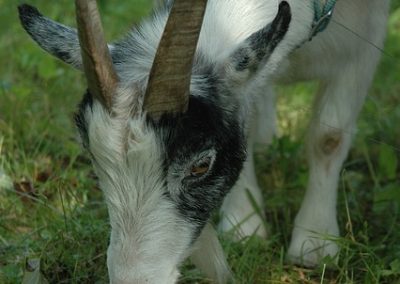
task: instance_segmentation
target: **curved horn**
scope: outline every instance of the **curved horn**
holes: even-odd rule
[[[107,110],[111,111],[112,96],[115,90],[118,78],[113,66],[112,61],[104,35],[99,13],[97,7],[96,0],[76,0],[75,3],[79,39],[84,69],[87,80],[89,90],[101,103]]]
[[[206,8],[207,0],[174,0],[174,2],[151,69],[147,88],[144,101],[144,109],[149,113],[151,117],[157,119],[164,113],[181,113],[186,112],[188,106],[190,83],[193,60]]]

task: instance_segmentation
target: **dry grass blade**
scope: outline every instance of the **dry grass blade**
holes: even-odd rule
[[[175,0],[160,43],[154,61],[150,75],[144,103],[144,108],[153,118],[157,118],[164,113],[182,113],[186,111],[188,106],[190,82],[193,59],[196,49],[207,2],[207,0],[198,0],[194,1],[180,0]]]
[[[99,13],[97,7],[96,0],[75,0],[76,10],[76,15],[78,27],[79,41],[80,41],[83,64],[90,92],[109,110],[111,109],[112,96],[114,92],[118,78],[113,66],[111,56],[106,41],[105,41]]]

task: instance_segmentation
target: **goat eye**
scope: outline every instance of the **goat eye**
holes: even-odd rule
[[[190,176],[193,177],[200,177],[207,173],[208,172],[210,168],[211,160],[212,159],[208,158],[192,166],[190,170]]]

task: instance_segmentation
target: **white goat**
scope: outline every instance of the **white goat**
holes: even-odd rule
[[[145,95],[150,72],[172,3],[160,6],[149,19],[145,20],[122,40],[109,46],[114,67],[119,80],[110,101],[94,96],[91,87],[79,107],[76,119],[83,145],[90,154],[107,202],[112,230],[107,260],[111,283],[175,283],[179,276],[178,268],[184,259],[191,255],[193,260],[210,278],[219,283],[226,283],[232,277],[215,232],[209,222],[211,211],[220,207],[223,215],[219,228],[224,232],[236,226],[239,237],[255,234],[267,236],[261,217],[257,215],[246,193],[247,188],[262,208],[262,197],[255,177],[252,153],[254,142],[269,143],[274,132],[274,95],[272,82],[290,83],[305,80],[319,80],[320,88],[316,98],[307,144],[310,173],[305,197],[295,221],[288,257],[291,262],[314,266],[325,256],[337,257],[338,247],[334,242],[321,239],[321,235],[339,236],[336,214],[337,187],[340,169],[349,149],[357,117],[371,82],[380,54],[374,46],[381,46],[384,40],[389,0],[339,0],[335,7],[332,21],[328,28],[309,41],[315,18],[315,4],[320,1],[308,0],[288,0],[289,4],[275,0],[209,0],[193,64],[188,109],[179,114],[162,111],[160,115],[147,108]],[[20,8],[20,18],[25,29],[40,46],[62,60],[80,70],[87,66],[82,60],[77,31],[44,17],[33,7],[24,4]]]

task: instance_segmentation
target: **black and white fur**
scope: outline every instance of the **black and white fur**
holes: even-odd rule
[[[306,42],[309,37],[314,15],[313,0],[289,0],[291,11],[285,3],[280,6],[281,12],[277,18],[279,0],[209,0],[193,69],[188,113],[177,116],[165,115],[159,120],[155,121],[148,117],[141,107],[149,73],[168,14],[170,3],[157,8],[153,15],[131,31],[123,40],[109,45],[115,67],[121,82],[115,95],[112,116],[87,92],[75,117],[83,145],[90,154],[107,202],[112,230],[108,252],[108,267],[111,283],[175,283],[179,276],[178,267],[188,255],[214,282],[225,283],[231,278],[222,250],[212,226],[208,223],[213,210],[221,207],[222,219],[219,228],[225,232],[236,226],[238,238],[255,234],[266,236],[261,217],[254,210],[246,189],[262,207],[262,200],[255,176],[252,152],[254,142],[269,143],[275,131],[274,124],[275,115],[272,82],[292,82],[315,79],[321,83],[308,136],[309,182],[304,200],[296,219],[288,255],[291,261],[315,266],[325,255],[337,256],[338,248],[334,242],[323,240],[320,235],[339,235],[336,214],[337,185],[341,166],[348,152],[357,116],[370,85],[380,52],[367,42],[380,46],[384,39],[389,0],[339,0],[333,17],[334,23],[310,42]],[[76,30],[44,18],[34,7],[24,5],[19,8],[23,26],[36,42],[45,50],[78,69],[83,69]],[[209,170],[201,176],[191,175],[191,167],[207,164]],[[362,36],[363,41],[341,25]]]

